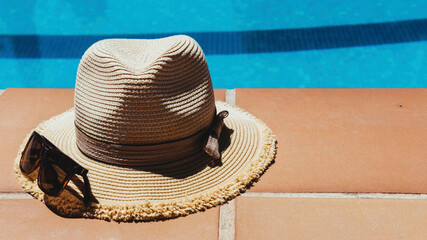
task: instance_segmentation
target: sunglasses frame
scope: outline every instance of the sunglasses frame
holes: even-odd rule
[[[24,175],[28,175],[35,171],[38,167],[39,169],[37,180],[39,188],[45,193],[50,196],[58,197],[63,191],[68,183],[75,174],[82,176],[84,180],[84,202],[86,206],[89,201],[89,182],[87,176],[88,171],[64,153],[46,138],[38,133],[33,131],[22,153],[20,161],[20,170]],[[41,173],[44,169],[44,165],[48,163],[48,155],[52,159],[54,159],[58,162],[53,162],[66,173],[66,177],[65,177],[61,187],[58,191],[52,194],[43,187],[41,183]],[[33,137],[41,146],[40,152],[38,158],[31,168],[27,171],[22,170],[22,164],[24,157],[25,153],[30,150],[30,144]]]

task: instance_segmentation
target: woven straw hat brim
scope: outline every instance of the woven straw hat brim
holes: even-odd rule
[[[85,209],[82,199],[82,191],[78,187],[83,180],[77,177],[69,182],[65,190],[57,197],[51,197],[44,194],[39,188],[36,181],[37,171],[28,176],[23,175],[19,168],[19,160],[29,136],[23,141],[15,161],[15,170],[19,181],[25,190],[41,201],[58,214],[70,217],[84,217],[120,221],[145,221],[179,217],[204,210],[227,202],[246,190],[253,182],[257,181],[260,176],[272,162],[275,156],[276,148],[276,140],[270,129],[263,122],[239,108],[222,102],[216,102],[217,111],[225,109],[229,111],[229,117],[225,119],[225,124],[229,130],[229,145],[222,153],[221,164],[214,166],[208,165],[209,160],[203,152],[177,162],[149,167],[120,167],[100,162],[92,159],[83,154],[77,147],[75,142],[74,113],[73,109],[52,118],[40,124],[35,130],[46,137],[66,154],[88,170],[88,177],[93,195],[99,203],[93,203]]]

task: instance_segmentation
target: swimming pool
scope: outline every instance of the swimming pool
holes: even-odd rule
[[[308,87],[312,88],[395,87],[427,87],[427,0],[404,1],[398,0],[382,0],[374,2],[366,0],[354,1],[275,1],[271,0],[257,1],[150,1],[137,1],[127,2],[99,0],[93,1],[76,0],[67,2],[61,1],[18,1],[0,2],[0,89],[11,87],[70,88],[74,87],[76,72],[80,57],[91,44],[101,39],[122,37],[131,38],[154,38],[177,34],[187,34],[196,39],[205,51],[213,82],[215,88],[273,88],[288,87],[293,88]]]

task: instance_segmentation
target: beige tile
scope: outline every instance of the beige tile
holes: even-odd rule
[[[388,239],[408,239],[415,240],[427,239],[427,200],[401,200],[379,199],[303,199],[273,198],[241,197],[236,200],[236,239],[297,239],[301,240],[308,239]]]
[[[427,193],[427,89],[236,89],[236,105],[247,110],[267,123],[278,137],[278,153],[276,162],[264,175],[251,191],[278,192],[384,192]]]
[[[218,228],[219,208],[210,209],[205,212],[194,214],[188,216],[162,222],[123,223],[107,222],[102,220],[84,219],[70,219],[59,217],[53,213],[38,200],[32,199],[30,200],[0,200],[0,239],[218,239]]]
[[[215,99],[221,101],[223,101],[224,103],[225,99],[225,94],[226,90],[224,89],[214,89]]]

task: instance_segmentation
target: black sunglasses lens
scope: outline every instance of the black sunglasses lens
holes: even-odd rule
[[[67,173],[52,159],[48,157],[40,170],[39,185],[44,192],[49,195],[54,196],[58,195],[62,190],[65,186],[69,179]]]
[[[41,151],[42,145],[39,141],[35,136],[32,136],[29,141],[26,148],[23,153],[20,164],[21,171],[25,174],[31,171],[35,168],[38,161],[41,157]]]

